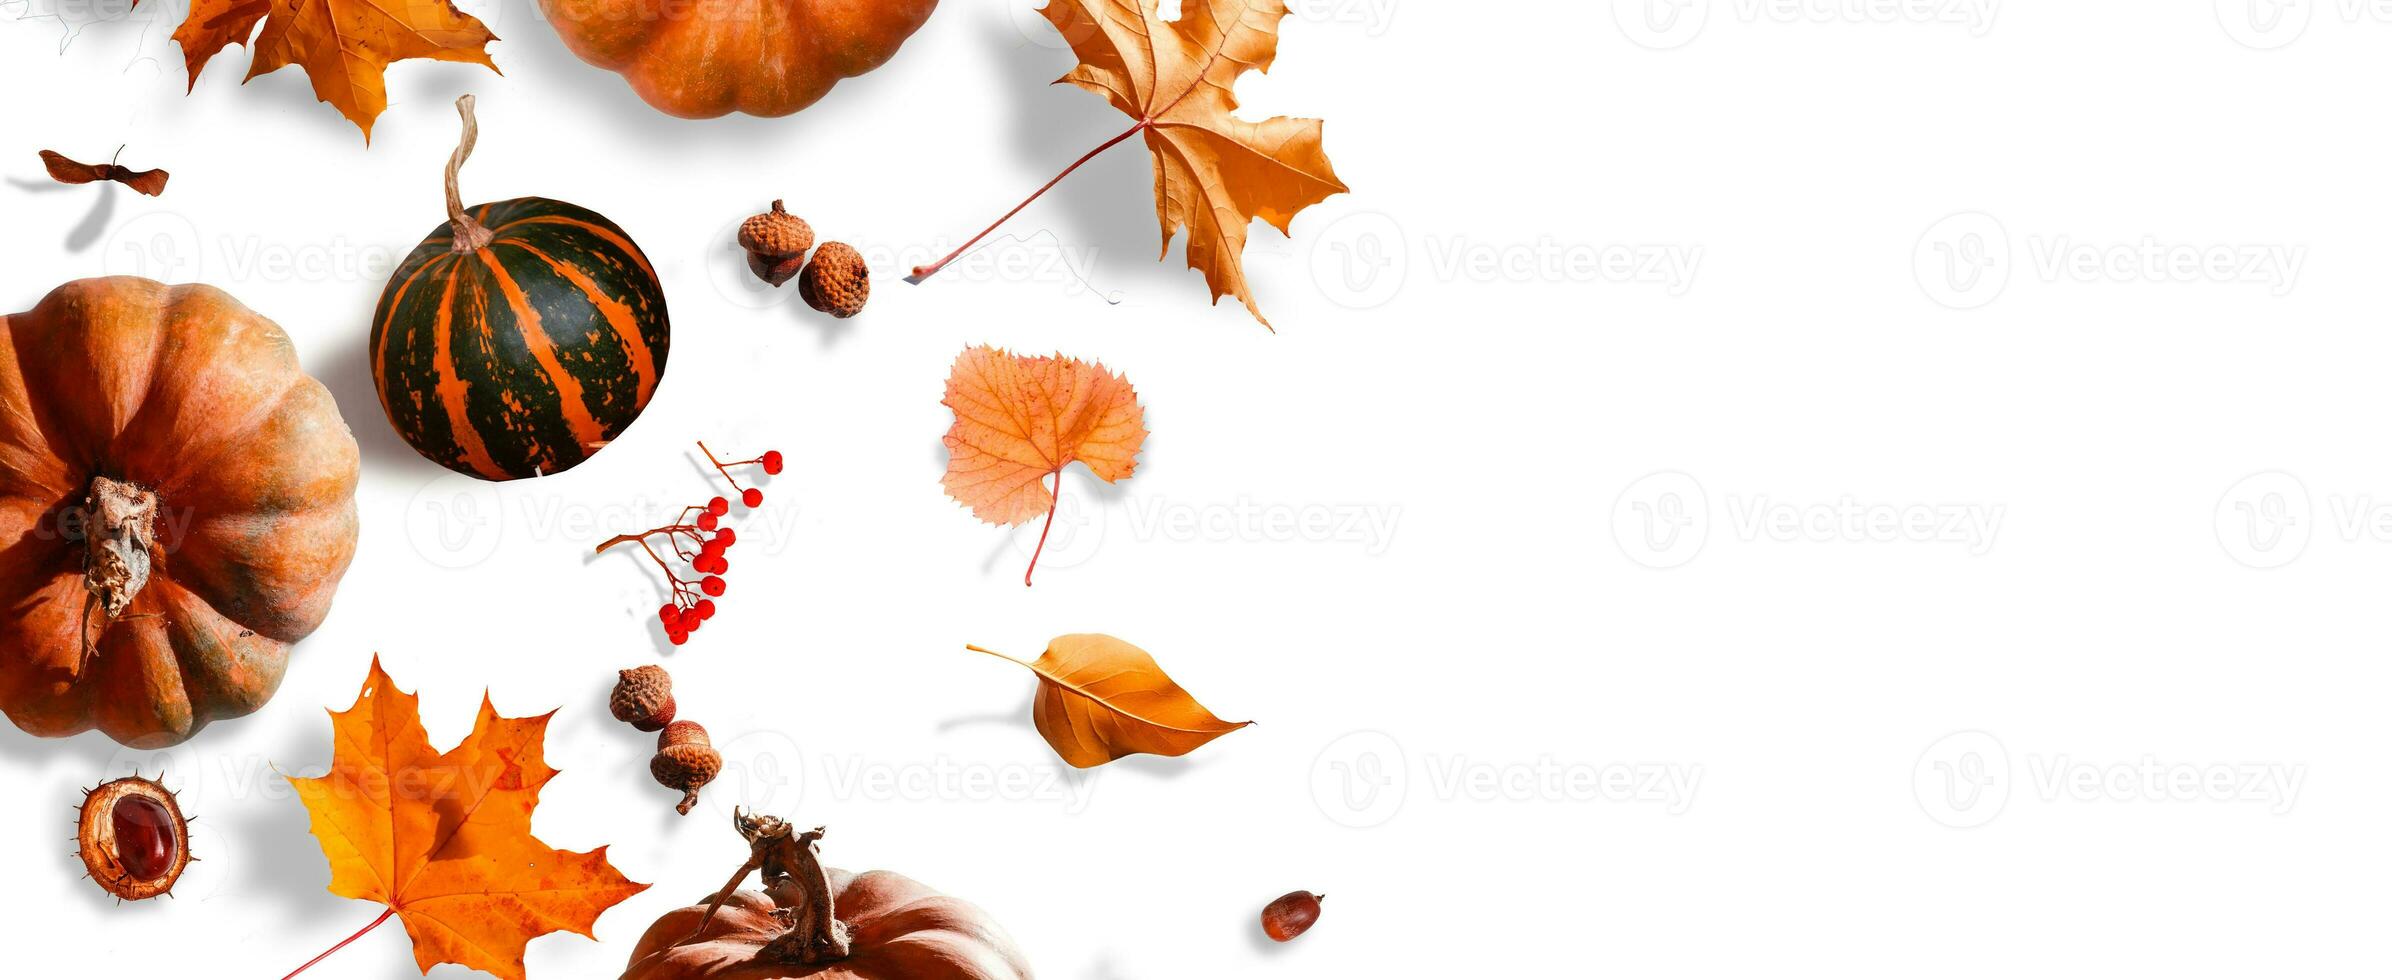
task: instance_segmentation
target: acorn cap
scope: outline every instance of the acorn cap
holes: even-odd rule
[[[619,671],[619,679],[610,697],[609,708],[614,717],[642,731],[656,731],[665,727],[673,720],[676,709],[669,676],[660,666],[649,665]]]
[[[852,246],[838,242],[824,242],[799,275],[800,295],[810,307],[838,318],[852,317],[862,310],[869,296],[869,270],[863,258]]]
[[[752,216],[742,223],[737,234],[738,245],[751,253],[777,258],[803,254],[814,246],[814,234],[808,223],[785,210],[783,200],[774,200],[770,211]]]

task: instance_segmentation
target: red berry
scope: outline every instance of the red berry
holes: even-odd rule
[[[694,608],[695,612],[701,620],[710,618],[714,615],[715,605],[711,599],[705,599],[698,602]]]
[[[720,575],[727,574],[728,568],[727,559],[718,556],[713,559],[713,574]]]
[[[761,459],[762,467],[767,474],[776,475],[782,471],[784,461],[782,455],[778,450],[765,452]]]
[[[751,508],[759,507],[763,499],[762,490],[755,488],[747,488],[742,495],[742,500],[746,507]]]
[[[682,630],[687,633],[693,633],[699,630],[702,625],[702,618],[695,615],[685,616],[681,623]]]
[[[692,562],[693,570],[710,575],[721,575],[723,560],[719,556],[703,555]]]
[[[719,597],[725,592],[725,583],[719,576],[709,575],[701,583],[702,590],[709,596]]]
[[[658,618],[663,622],[669,624],[678,612],[678,607],[672,604],[665,604],[658,609]]]
[[[705,531],[711,531],[717,528],[719,519],[715,513],[709,512],[700,514],[695,523],[698,528]]]
[[[711,543],[726,548],[737,541],[735,533],[731,528],[723,528],[716,532]]]
[[[676,630],[668,633],[668,638],[671,643],[676,646],[683,645],[688,641],[689,637],[688,632]]]
[[[729,506],[728,501],[719,495],[710,500],[707,506],[707,512],[719,516],[727,513]]]

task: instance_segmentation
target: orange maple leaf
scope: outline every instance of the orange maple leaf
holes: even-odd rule
[[[1045,512],[1047,523],[1024,577],[1027,585],[1052,524],[1063,467],[1076,460],[1109,484],[1130,476],[1147,432],[1133,386],[1125,379],[1097,365],[1061,356],[1026,357],[982,345],[966,349],[954,362],[942,402],[953,410],[955,421],[943,440],[951,455],[942,483],[948,494],[988,523],[1017,527]],[[1057,483],[1051,492],[1043,481],[1050,475]]]
[[[371,125],[387,104],[382,72],[393,61],[416,58],[480,64],[498,71],[484,47],[496,38],[481,21],[458,10],[449,0],[193,0],[186,19],[171,36],[184,48],[189,85],[194,88],[201,69],[213,56],[231,44],[247,44],[262,19],[266,29],[256,37],[247,80],[294,63],[303,67],[319,100],[333,105],[362,130],[370,143]]]
[[[1032,200],[1101,151],[1141,133],[1153,157],[1163,257],[1179,227],[1188,229],[1187,264],[1203,273],[1215,304],[1224,294],[1235,294],[1258,321],[1269,327],[1253,298],[1241,264],[1249,223],[1258,217],[1287,234],[1297,211],[1349,189],[1337,178],[1322,146],[1322,120],[1281,116],[1254,122],[1235,118],[1234,82],[1249,69],[1267,71],[1276,56],[1279,23],[1288,12],[1284,0],[1183,0],[1179,20],[1163,21],[1157,0],[1049,0],[1042,10],[1082,63],[1059,79],[1093,92],[1136,121],[1133,127],[1087,153],[1033,195]],[[915,271],[907,281],[920,283],[995,229],[993,225],[947,257]]]
[[[629,881],[607,862],[604,846],[582,854],[550,848],[530,835],[531,816],[542,787],[558,773],[543,762],[543,739],[551,713],[529,718],[501,718],[485,695],[472,733],[447,753],[434,753],[420,721],[415,696],[399,690],[375,659],[354,706],[333,716],[335,743],[333,766],[322,778],[288,777],[310,813],[310,826],[331,864],[333,894],[383,903],[388,909],[367,931],[396,914],[411,936],[419,970],[449,961],[512,980],[524,978],[523,951],[530,938],[564,929],[587,937],[598,914],[649,886]]]

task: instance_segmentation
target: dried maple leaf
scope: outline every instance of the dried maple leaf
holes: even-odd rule
[[[310,827],[331,863],[333,893],[383,903],[388,909],[358,936],[396,915],[412,937],[418,969],[449,961],[512,980],[524,978],[523,951],[530,938],[564,929],[586,936],[598,914],[649,886],[629,881],[607,862],[604,847],[582,854],[550,848],[531,836],[529,824],[542,787],[558,773],[543,762],[543,742],[549,716],[500,718],[485,695],[472,733],[446,754],[432,751],[418,714],[416,696],[399,691],[376,659],[352,708],[333,714],[335,749],[330,772],[318,778],[289,778],[310,813]]]
[[[1267,327],[1241,269],[1249,222],[1259,217],[1286,234],[1297,211],[1349,189],[1336,177],[1322,147],[1322,120],[1285,117],[1251,121],[1234,118],[1234,81],[1249,69],[1267,71],[1276,55],[1279,23],[1288,11],[1283,0],[1183,0],[1180,19],[1166,22],[1158,14],[1158,0],[1049,0],[1042,11],[1067,41],[1082,63],[1060,79],[1093,92],[1136,121],[1133,127],[1087,153],[1030,197],[1031,201],[1096,154],[1141,132],[1154,160],[1156,199],[1164,256],[1177,229],[1188,228],[1187,263],[1204,274],[1215,304],[1223,294],[1234,294]],[[906,281],[920,283],[996,229],[994,224],[938,263],[916,269]],[[996,223],[1000,225],[1030,203],[1026,200]]]
[[[1037,730],[1067,763],[1079,768],[1090,768],[1134,753],[1181,756],[1222,735],[1253,723],[1221,721],[1171,679],[1144,649],[1104,634],[1074,634],[1056,637],[1038,660],[1026,662],[975,645],[966,648],[1017,663],[1035,672],[1041,680],[1032,709]]]
[[[943,403],[953,410],[955,421],[943,440],[951,455],[942,483],[948,494],[988,523],[1017,527],[1045,512],[1047,522],[1024,578],[1027,586],[1052,523],[1064,466],[1076,460],[1109,484],[1130,476],[1147,432],[1133,386],[1125,379],[1097,365],[1059,356],[1026,358],[982,345],[966,349],[953,364]],[[1051,492],[1042,481],[1051,475],[1057,483]]]
[[[252,46],[252,63],[243,82],[293,63],[303,67],[319,100],[331,104],[363,131],[370,143],[371,125],[387,104],[382,73],[392,61],[417,58],[480,64],[498,70],[483,47],[496,38],[481,21],[458,10],[449,0],[192,0],[187,18],[172,35],[183,49],[191,88],[205,63],[230,44],[248,44],[261,19],[266,25]]]

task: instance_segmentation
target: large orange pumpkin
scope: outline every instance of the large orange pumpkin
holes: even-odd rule
[[[705,915],[707,902],[666,913],[643,935],[621,980],[781,980],[804,977],[819,980],[1031,980],[1031,968],[1004,930],[973,904],[938,892],[905,876],[883,870],[855,874],[829,867],[825,872],[837,919],[846,924],[852,951],[846,958],[809,966],[781,962],[763,953],[766,947],[788,930],[789,924],[773,914],[783,904],[761,892],[745,889],[732,894],[701,934],[690,936]],[[784,896],[790,908],[802,905],[794,891]]]
[[[760,116],[785,116],[813,104],[841,79],[862,74],[886,62],[931,13],[938,0],[541,0],[542,10],[570,49],[590,64],[622,74],[644,101],[667,113],[687,118],[710,118],[738,111]]]
[[[95,727],[128,746],[155,747],[181,742],[211,720],[254,712],[273,693],[284,671],[289,646],[319,626],[355,550],[358,448],[327,389],[300,371],[289,338],[275,325],[215,288],[122,277],[71,282],[54,290],[29,312],[0,317],[0,709],[28,733],[62,737]]]

